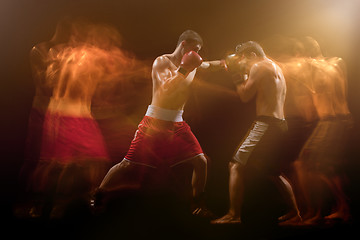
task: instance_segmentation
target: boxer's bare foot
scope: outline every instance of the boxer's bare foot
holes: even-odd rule
[[[240,217],[236,217],[230,214],[227,214],[222,217],[217,219],[216,219],[210,222],[213,224],[241,224],[241,220]]]

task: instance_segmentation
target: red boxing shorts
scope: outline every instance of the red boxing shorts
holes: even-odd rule
[[[189,125],[184,121],[170,121],[162,120],[146,115],[140,123],[133,139],[127,155],[125,156],[125,160],[138,164],[154,168],[165,167],[172,167],[176,165],[187,161],[199,155],[203,155],[203,151],[198,141],[192,132]]]
[[[64,116],[57,113],[48,113],[45,116],[40,160],[46,161],[50,161],[54,160],[61,163],[80,162],[90,160],[110,161],[105,145],[105,142],[96,121],[92,118]]]
[[[55,191],[57,195],[68,194],[73,195],[86,193],[98,186],[108,170],[111,163],[106,149],[104,140],[97,123],[92,117],[81,117],[65,116],[58,113],[53,113],[47,112],[44,119],[40,159],[31,177],[29,188],[36,192],[46,192],[50,190]]]

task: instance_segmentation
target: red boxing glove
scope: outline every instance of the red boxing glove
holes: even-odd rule
[[[192,71],[196,68],[200,66],[203,61],[203,60],[199,54],[198,55],[195,51],[192,51],[185,53],[182,58],[178,71],[179,72],[184,75],[186,76],[188,73]]]

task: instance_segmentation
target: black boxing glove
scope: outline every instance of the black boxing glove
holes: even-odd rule
[[[233,82],[236,85],[240,84],[246,80],[247,80],[246,67],[246,66],[242,61],[241,63],[241,59],[238,55],[234,54],[230,54],[232,55],[228,55],[225,60],[227,67],[228,70],[231,75]]]

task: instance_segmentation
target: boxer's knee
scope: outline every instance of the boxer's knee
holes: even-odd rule
[[[235,172],[240,172],[244,170],[245,166],[245,165],[237,161],[230,161],[229,164],[229,171],[232,172],[237,171]]]
[[[205,168],[206,170],[207,164],[207,160],[205,156],[204,155],[200,155],[196,157],[192,160],[192,163],[194,167],[194,168],[199,169],[203,169]]]

